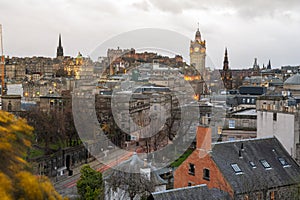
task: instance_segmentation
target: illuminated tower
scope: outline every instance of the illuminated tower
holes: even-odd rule
[[[198,28],[195,35],[195,40],[190,42],[190,65],[195,67],[201,74],[203,74],[205,70],[205,66],[206,48],[206,41],[201,39],[201,35],[199,29],[200,28]]]

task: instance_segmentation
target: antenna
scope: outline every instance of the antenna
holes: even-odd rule
[[[5,59],[3,53],[3,47],[2,32],[2,26],[0,23],[0,34],[1,50],[1,63],[0,61],[1,67],[1,87],[2,85],[1,91],[1,95],[3,96],[5,92]]]

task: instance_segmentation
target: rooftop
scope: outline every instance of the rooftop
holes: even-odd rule
[[[295,162],[276,138],[272,137],[272,138],[251,139],[236,141],[216,143],[214,145],[211,154],[212,158],[226,179],[233,188],[235,192],[239,194],[248,192],[248,190],[253,190],[255,186],[255,190],[261,190],[267,188],[273,188],[285,185],[293,185],[300,182],[300,170],[299,165]]]

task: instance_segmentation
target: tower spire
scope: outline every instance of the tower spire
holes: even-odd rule
[[[63,46],[61,44],[61,34],[59,34],[59,47]]]
[[[61,39],[61,34],[59,34],[59,43],[57,49],[57,58],[60,58],[64,56],[62,44]]]
[[[228,70],[229,68],[229,64],[228,57],[227,46],[225,49],[225,52],[223,64],[223,70]]]
[[[267,66],[267,69],[271,69],[271,63],[270,58]]]

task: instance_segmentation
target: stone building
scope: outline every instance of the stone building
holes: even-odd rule
[[[257,102],[257,138],[276,136],[283,146],[290,155],[300,164],[300,156],[299,151],[300,139],[299,135],[300,129],[300,110],[298,105],[297,107],[296,101],[287,97],[277,96],[261,96]]]
[[[236,111],[229,113],[226,114],[224,125],[222,129],[222,141],[232,141],[236,140],[254,138],[256,137],[257,121],[257,116],[256,109],[252,108],[253,109],[247,109]]]
[[[2,110],[9,112],[16,113],[21,111],[21,96],[19,95],[3,95],[2,97],[1,95],[2,106]]]
[[[201,39],[201,34],[198,27],[196,32],[194,41],[191,41],[190,44],[190,65],[194,67],[202,75],[203,75],[206,65],[205,67],[206,49],[206,41]]]
[[[225,89],[227,90],[231,90],[232,88],[232,74],[230,69],[229,68],[229,63],[228,58],[227,47],[225,50],[225,54],[223,64],[223,70],[221,72],[221,76],[224,86]]]
[[[300,97],[300,74],[298,73],[288,78],[284,83],[284,84],[283,88],[287,91],[291,92],[293,96],[295,96]]]

